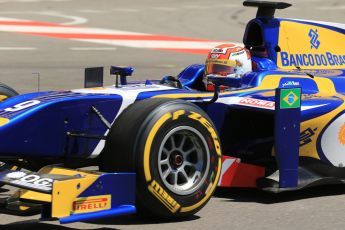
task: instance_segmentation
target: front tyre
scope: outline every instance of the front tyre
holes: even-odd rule
[[[0,83],[0,102],[2,102],[11,97],[18,95],[18,91],[17,93],[14,89],[7,85],[6,84]],[[12,166],[14,165],[7,164],[3,162],[0,162],[0,172],[6,170],[16,170],[19,168],[16,166]],[[0,187],[3,186],[2,182],[1,184],[0,182]]]
[[[18,95],[18,91],[17,93],[14,89],[7,85],[0,82],[0,102],[1,102],[11,97]]]
[[[104,151],[101,156],[101,170],[110,172],[119,171],[135,171],[137,176],[136,202],[139,210],[150,213],[157,217],[172,218],[184,217],[196,213],[208,202],[216,187],[220,175],[221,159],[221,151],[219,139],[212,122],[204,111],[192,103],[180,100],[160,99],[147,99],[133,104],[120,115],[111,129],[108,135]]]

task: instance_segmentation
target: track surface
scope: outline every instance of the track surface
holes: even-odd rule
[[[134,79],[159,79],[165,75],[176,75],[188,64],[204,62],[205,56],[200,54],[215,41],[228,41],[241,42],[246,22],[255,16],[255,9],[242,8],[242,1],[220,0],[215,1],[209,0],[164,0],[131,0],[127,1],[99,0],[0,0],[0,81],[12,86],[22,93],[38,90],[36,73],[40,73],[40,90],[70,89],[83,87],[83,68],[93,66],[130,65],[136,68]],[[206,207],[191,219],[174,223],[166,223],[144,220],[136,216],[123,217],[86,223],[78,223],[61,226],[56,221],[50,222],[45,221],[41,222],[34,221],[37,216],[22,217],[0,214],[0,229],[80,229],[210,229],[344,229],[345,186],[331,186],[278,195],[272,195],[253,190],[219,190]],[[294,7],[276,13],[281,17],[300,18],[339,22],[343,22],[345,5],[342,0],[293,0]],[[65,27],[63,35],[47,34],[55,26],[71,27],[73,32],[83,30],[84,35],[67,33]],[[39,31],[28,28],[27,19],[37,24],[44,22],[50,24]],[[103,29],[99,40],[87,40],[86,33],[90,36],[99,33],[99,29]],[[177,46],[173,40],[183,40],[187,42],[182,48]],[[6,187],[0,190],[0,197],[6,196],[9,192]],[[139,40],[144,48],[137,48],[133,39]],[[106,76],[106,84],[110,84],[115,80]],[[109,41],[109,34],[117,36],[114,43],[114,37]],[[196,38],[197,42],[189,40],[185,38]],[[19,19],[24,20],[21,27]],[[193,48],[192,51],[185,48]]]

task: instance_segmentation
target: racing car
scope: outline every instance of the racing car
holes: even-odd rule
[[[58,218],[63,223],[141,212],[163,218],[182,218],[196,213],[208,202],[217,186],[230,187],[251,187],[273,192],[284,192],[322,184],[343,183],[345,179],[345,102],[344,72],[345,54],[341,47],[345,47],[345,25],[341,24],[303,20],[274,18],[275,10],[290,7],[288,3],[276,2],[252,1],[246,0],[243,6],[258,7],[257,16],[247,24],[243,42],[252,55],[253,70],[240,78],[208,78],[214,84],[213,91],[206,90],[202,83],[206,65],[196,64],[188,66],[176,77],[164,77],[162,81],[150,80],[139,82],[126,81],[133,71],[132,67],[112,66],[109,73],[117,79],[113,86],[103,86],[103,68],[86,68],[85,73],[85,88],[66,91],[36,92],[18,95],[10,86],[1,85],[0,122],[0,159],[6,166],[13,165],[22,169],[2,168],[0,175],[0,182],[21,188],[12,197],[3,202],[3,206],[23,211],[37,206],[41,207],[43,217]],[[98,166],[99,170],[86,170],[85,166]]]

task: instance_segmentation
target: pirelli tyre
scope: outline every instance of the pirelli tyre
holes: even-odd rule
[[[12,88],[5,84],[1,83],[0,84],[0,103],[11,97],[18,95],[18,93]],[[16,170],[19,168],[16,166],[10,165],[3,162],[0,162],[0,171],[10,169]],[[3,186],[2,182],[1,184],[0,182],[0,187]]]
[[[7,85],[0,82],[0,102],[1,102],[11,97],[18,95],[18,94],[14,89]]]
[[[133,104],[126,109],[118,118],[108,134],[104,150],[101,156],[101,170],[109,172],[136,172],[136,204],[139,211],[153,216],[172,219],[184,217],[196,213],[206,204],[212,195],[219,180],[221,165],[221,148],[218,136],[212,122],[204,111],[194,104],[182,100],[160,99],[147,99]]]

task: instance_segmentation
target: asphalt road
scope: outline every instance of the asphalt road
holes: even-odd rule
[[[188,51],[188,42],[182,51],[173,42],[141,41],[141,48],[134,44],[132,35],[149,34],[159,37],[172,36],[177,39],[192,38],[208,40],[202,44],[192,44],[195,49],[209,45],[214,41],[228,41],[241,42],[246,22],[255,15],[255,10],[242,8],[242,1],[220,0],[215,1],[209,0],[164,0],[130,0],[124,1],[112,0],[0,0],[0,81],[12,86],[21,93],[37,91],[37,72],[40,76],[40,90],[51,90],[77,88],[83,87],[83,68],[93,66],[130,65],[136,68],[133,79],[159,79],[165,75],[176,75],[188,64],[204,62],[205,56]],[[102,220],[94,222],[69,224],[61,226],[55,221],[34,221],[39,216],[30,216],[22,217],[4,214],[0,214],[0,229],[115,229],[276,229],[344,229],[345,186],[331,186],[277,195],[269,194],[254,190],[241,190],[235,189],[219,190],[206,207],[190,219],[175,223],[164,223],[146,220],[133,216]],[[295,0],[290,2],[295,5],[287,10],[276,12],[279,16],[284,17],[341,22],[345,19],[344,13],[345,5],[342,0]],[[101,28],[108,33],[132,37],[115,44],[106,39],[95,41],[91,41],[84,37],[72,37],[67,33],[59,37],[49,34],[46,26],[40,31],[31,31],[30,23],[40,24],[47,23],[51,26],[63,25],[74,30],[85,30],[97,34]],[[0,197],[6,196],[11,190],[0,189]],[[105,78],[106,84],[110,84],[115,80],[108,76]],[[9,22],[21,22],[17,24],[10,24]]]

